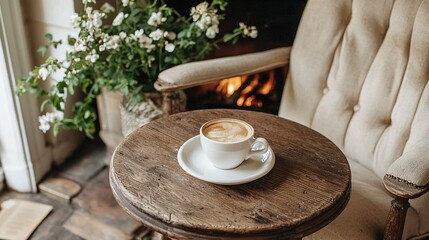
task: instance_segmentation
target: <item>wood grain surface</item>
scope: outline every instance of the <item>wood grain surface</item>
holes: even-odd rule
[[[332,142],[317,132],[297,123],[269,114],[238,110],[216,109],[218,110],[200,110],[176,114],[152,122],[130,134],[116,149],[110,167],[110,179],[113,192],[117,200],[126,211],[147,226],[169,237],[177,239],[232,239],[236,238],[257,239],[271,239],[300,238],[318,230],[333,220],[345,207],[350,196],[351,182],[350,168],[344,155]],[[177,160],[178,149],[188,139],[199,134],[199,128],[205,121],[224,117],[242,119],[254,127],[256,135],[267,139],[276,156],[276,162],[271,172],[261,178],[250,183],[232,186],[217,185],[194,178],[181,169]]]

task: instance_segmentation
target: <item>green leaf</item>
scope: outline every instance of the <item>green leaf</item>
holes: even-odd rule
[[[226,42],[227,42],[235,38],[237,36],[233,34],[225,34],[223,38],[223,41]]]
[[[46,33],[45,36],[46,39],[50,41],[54,40],[53,39],[53,35],[49,33]]]
[[[42,103],[40,109],[41,113],[42,112],[47,104],[51,104],[51,99],[47,98],[49,99],[45,99]]]
[[[94,135],[95,129],[93,128],[85,128],[84,131],[86,136],[90,138],[90,139],[94,139],[93,133]]]
[[[76,42],[76,38],[72,37],[69,35],[68,34],[67,41],[70,46],[73,46]]]
[[[68,85],[68,92],[72,95],[74,95],[74,89],[73,85]]]
[[[57,49],[58,45],[62,44],[62,40],[58,40],[60,41],[52,41],[52,45],[53,45],[55,49],[56,47]]]
[[[185,37],[187,33],[187,31],[185,30],[180,31],[177,35],[177,38],[180,39]]]
[[[173,57],[171,56],[167,56],[164,58],[164,62],[167,63],[173,62]]]
[[[60,99],[57,95],[53,95],[52,98],[52,105],[57,109],[61,109],[60,104],[61,100]]]
[[[53,130],[54,136],[57,136],[59,133],[60,124],[58,122],[54,124]]]
[[[89,110],[86,110],[84,115],[84,119],[88,119],[90,117],[91,113]]]
[[[43,58],[46,54],[49,48],[49,47],[48,45],[44,45],[44,46],[39,47],[37,51],[38,52],[42,55]]]

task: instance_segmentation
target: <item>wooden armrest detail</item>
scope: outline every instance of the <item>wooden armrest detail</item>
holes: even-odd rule
[[[386,174],[383,179],[383,183],[386,189],[393,194],[399,197],[407,199],[410,199],[419,197],[429,191],[429,183],[425,186],[418,186],[403,179],[396,177],[392,175]]]

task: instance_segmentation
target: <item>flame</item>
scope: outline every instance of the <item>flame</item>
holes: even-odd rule
[[[235,77],[222,80],[219,84],[216,89],[216,92],[220,93],[226,97],[230,97],[241,85],[246,79],[248,77],[246,76],[242,77]]]
[[[261,94],[266,95],[270,93],[273,89],[274,85],[274,71],[270,71],[269,74],[269,78],[267,82],[260,88],[258,92]]]
[[[243,106],[243,104],[246,98],[244,97],[246,96],[240,96],[236,103],[238,107],[239,106]]]
[[[253,91],[253,89],[255,89],[258,85],[259,79],[259,75],[256,75],[252,81],[241,93],[242,95],[246,95]]]
[[[257,99],[255,95],[251,93],[257,93],[261,95],[267,95],[271,93],[274,87],[274,71],[270,71],[268,80],[260,87],[260,75],[254,76],[252,80],[241,92],[239,97],[236,102],[237,106],[242,106],[251,107],[253,106],[258,107],[262,107],[263,103],[261,100]],[[248,78],[248,76],[242,76],[240,77],[235,77],[222,80],[216,88],[216,92],[220,94],[225,98],[231,97],[240,87]]]

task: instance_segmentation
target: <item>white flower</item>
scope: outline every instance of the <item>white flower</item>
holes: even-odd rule
[[[153,43],[153,39],[148,37],[149,36],[143,35],[139,35],[141,36],[136,37],[135,41],[136,40],[140,43],[140,47],[145,48],[146,48],[147,52],[149,52],[156,47]]]
[[[84,5],[85,4],[89,3],[93,2],[91,3],[96,3],[96,1],[94,0],[83,0]]]
[[[134,0],[122,0],[122,4],[124,8],[125,7],[129,5],[132,5],[134,2]]]
[[[206,32],[206,37],[210,38],[211,39],[215,38],[217,33],[219,32],[218,26],[216,25],[212,25],[214,26],[209,27]]]
[[[124,19],[124,13],[122,12],[120,12],[115,18],[113,21],[112,25],[115,26],[117,26],[121,24]]]
[[[61,67],[64,69],[66,69],[70,67],[71,63],[71,62],[67,60],[63,62]],[[63,80],[62,77],[61,80]]]
[[[136,30],[134,34],[135,37],[138,38],[142,36],[143,36],[144,30],[142,29],[138,29],[140,30]]]
[[[113,6],[106,2],[107,3],[105,3],[101,6],[100,10],[106,13],[110,13],[115,11],[115,8]]]
[[[199,4],[196,7],[192,7],[190,16],[191,15],[193,17],[193,21],[197,21],[201,15],[207,13],[208,8],[209,4],[207,2],[203,2]]]
[[[206,13],[200,16],[202,17],[196,22],[196,24],[201,30],[205,31],[210,28],[217,29],[218,29],[219,20],[217,15],[214,13]],[[212,30],[209,31],[212,32]]]
[[[85,40],[85,42],[93,42],[94,40],[94,39],[93,35],[88,35]]]
[[[64,119],[64,112],[62,111],[56,111],[52,114],[54,114],[54,120],[56,120],[60,121]]]
[[[201,3],[196,6],[196,10],[198,14],[202,14],[207,12],[208,6],[208,2],[203,2]]]
[[[55,115],[51,112],[49,112],[45,114],[44,117],[46,121],[53,123],[55,119],[54,117]]]
[[[60,102],[60,109],[63,110],[65,109],[65,103],[64,102]]]
[[[49,76],[50,72],[47,68],[43,67],[39,69],[38,74],[39,77],[43,79],[41,80],[47,80],[45,79]]]
[[[212,21],[211,20],[211,16],[206,14],[202,15],[200,20],[196,22],[196,25],[202,30],[206,30],[208,28]]]
[[[73,28],[78,28],[81,20],[81,18],[76,14],[72,15],[70,18],[70,22]]]
[[[156,41],[160,40],[161,39],[163,35],[163,31],[159,29],[156,29],[156,30],[150,33],[149,36],[151,38]]]
[[[125,32],[120,32],[119,35],[120,39],[122,39],[122,40],[126,38],[127,36]]]
[[[258,34],[258,32],[255,26],[252,26],[250,29],[249,37],[250,36],[252,38],[257,38]]]
[[[92,33],[102,25],[102,20],[101,20],[105,15],[106,14],[97,10],[93,11],[91,10],[94,10],[90,7],[87,7],[85,10],[87,17],[86,21],[83,21],[82,24],[85,27]]]
[[[140,47],[145,48],[152,48],[156,46],[151,47],[153,46],[152,42],[153,40],[144,34],[144,30],[142,29],[138,29],[140,30],[136,30],[134,34],[130,34],[125,40],[128,44],[131,41],[136,41],[140,43]]]
[[[91,7],[87,7],[86,9],[85,7],[85,11],[87,15],[91,15],[92,13],[93,8]]]
[[[219,15],[213,14],[211,16],[211,24],[215,25],[219,25],[219,21],[218,16]]]
[[[39,116],[39,129],[42,130],[43,133],[46,133],[51,127],[51,123],[53,123],[56,121],[60,121],[64,119],[64,113],[65,112],[56,110],[53,112],[47,112],[45,115]],[[64,109],[64,102],[60,102],[60,108],[63,109]]]
[[[107,49],[118,49],[116,48],[120,47],[120,36],[118,35],[115,35],[107,37],[107,42],[104,44]]]
[[[152,51],[156,46],[153,44],[152,44],[146,43],[148,44],[144,44],[144,48],[146,48],[146,50],[148,53]],[[150,66],[150,61],[149,64]]]
[[[169,43],[165,45],[165,50],[168,52],[173,52],[175,48],[175,45],[171,43]]]
[[[161,24],[166,21],[166,18],[162,16],[162,12],[152,12],[151,16],[148,21],[147,23],[152,26],[157,26]]]
[[[91,24],[93,28],[99,28],[102,24],[102,20],[101,20],[104,15],[104,13],[100,13],[99,11],[94,11],[94,14],[92,15]]]
[[[102,33],[98,35],[98,37],[101,41],[99,42],[107,42],[108,40],[109,35],[105,33]]]
[[[98,54],[94,54],[92,55],[91,56],[90,60],[92,63],[96,62],[96,61],[99,57],[99,55]]]
[[[96,62],[99,57],[99,56],[94,49],[85,57],[85,60],[89,61],[93,63]]]
[[[64,119],[64,113],[65,112],[56,110],[54,113],[50,112],[48,112],[44,115],[38,117],[39,123],[39,129],[43,131],[45,134],[50,128],[50,124],[55,122],[56,121],[60,121]],[[62,101],[60,104],[60,107],[62,102],[64,104]]]
[[[43,133],[46,133],[50,128],[50,122],[46,115],[43,115],[38,117],[39,122],[40,126],[39,124],[39,129],[43,131]]]
[[[245,24],[241,22],[239,24],[240,29],[244,30],[243,31],[243,35],[246,37],[256,38],[258,36],[258,32],[256,27],[254,26],[250,26],[250,27]]]
[[[82,51],[86,51],[86,42],[81,39],[77,39],[77,40],[74,45],[74,50],[77,52]]]

